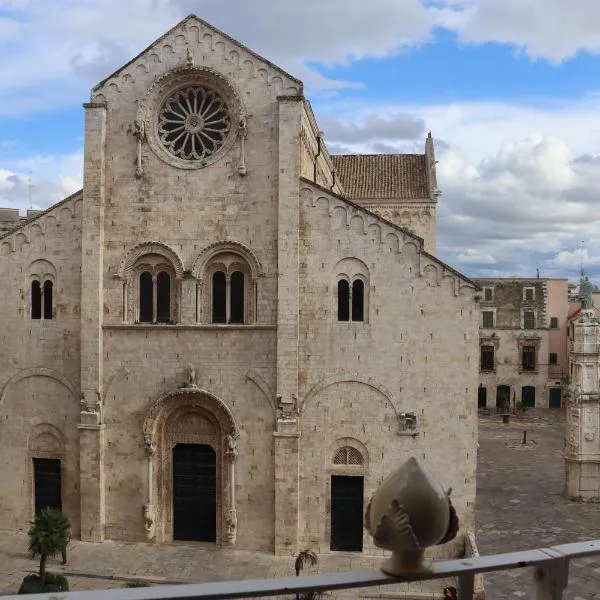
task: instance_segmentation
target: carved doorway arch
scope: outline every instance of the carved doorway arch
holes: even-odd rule
[[[144,510],[145,527],[148,539],[154,539],[158,542],[169,542],[173,540],[173,450],[177,444],[195,444],[209,446],[214,450],[216,463],[216,545],[234,546],[237,534],[237,516],[235,504],[235,465],[239,432],[230,410],[222,401],[210,393],[195,386],[190,386],[160,398],[151,405],[144,421],[143,430],[148,462],[148,495]]]

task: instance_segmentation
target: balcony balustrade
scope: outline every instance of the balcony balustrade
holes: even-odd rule
[[[304,593],[343,590],[372,587],[381,587],[416,581],[456,578],[459,600],[472,600],[477,597],[474,584],[476,575],[505,570],[531,568],[536,591],[535,600],[561,600],[568,581],[570,560],[580,558],[600,555],[600,540],[595,540],[515,552],[461,559],[434,561],[425,570],[412,572],[400,577],[391,577],[378,570],[365,570],[282,578],[216,582],[211,583],[156,586],[152,587],[41,594],[28,596],[32,600],[224,600],[242,598],[280,596],[292,599]],[[409,599],[419,597],[407,593],[396,597]],[[13,600],[15,596],[0,596],[0,600]],[[388,596],[383,589],[380,594],[383,598]],[[442,598],[441,586],[439,595],[430,598]]]

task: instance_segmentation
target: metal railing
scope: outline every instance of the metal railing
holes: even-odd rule
[[[561,600],[568,582],[569,564],[571,559],[600,555],[600,540],[594,540],[523,551],[461,559],[437,561],[431,563],[426,570],[408,573],[402,577],[391,577],[378,570],[365,570],[273,579],[264,579],[192,584],[168,585],[139,588],[100,590],[62,593],[40,594],[28,596],[31,600],[189,600],[195,599],[208,600],[223,600],[237,598],[284,596],[292,598],[297,594],[381,586],[427,580],[458,578],[459,600],[472,600],[475,596],[474,583],[476,575],[490,572],[533,567],[536,590],[536,600]],[[13,600],[14,596],[0,596],[0,600]],[[412,598],[407,591],[405,598]]]

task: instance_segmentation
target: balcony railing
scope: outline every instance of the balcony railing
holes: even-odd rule
[[[458,600],[472,600],[475,596],[474,585],[475,575],[490,572],[533,567],[533,577],[536,589],[535,600],[560,600],[568,583],[569,563],[571,559],[600,555],[600,540],[595,540],[502,554],[433,562],[428,570],[409,573],[401,578],[391,577],[378,570],[366,570],[273,579],[230,581],[196,584],[169,585],[141,588],[119,589],[43,594],[28,596],[32,600],[222,600],[237,598],[280,596],[292,598],[297,594],[309,592],[329,591],[382,586],[427,580],[458,578]],[[0,600],[13,600],[15,596],[0,596]],[[404,598],[411,598],[410,592]]]

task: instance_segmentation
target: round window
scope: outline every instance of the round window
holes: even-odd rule
[[[158,114],[158,135],[162,144],[172,155],[187,161],[199,161],[207,159],[217,152],[225,144],[231,129],[231,116],[227,105],[218,93],[211,88],[199,86],[190,86],[174,92],[164,103]]]

